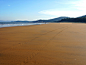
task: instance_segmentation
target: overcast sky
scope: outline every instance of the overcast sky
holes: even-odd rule
[[[0,20],[28,20],[30,21],[40,19],[47,19],[54,18],[62,16],[74,17],[83,16],[81,15],[86,15],[86,0],[0,0]]]

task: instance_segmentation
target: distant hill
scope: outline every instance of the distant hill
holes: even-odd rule
[[[39,23],[42,22],[52,22],[59,21],[63,19],[70,18],[68,17],[60,17],[56,18],[47,20],[43,20],[31,21],[35,23],[37,22]]]
[[[86,23],[86,15],[83,16],[82,16],[75,18],[66,17],[64,16],[65,17],[60,17],[47,20],[42,20],[30,21],[15,21],[7,22],[6,20],[6,22],[2,20],[0,20],[0,24],[10,24],[23,23],[46,23],[44,22],[48,23],[47,22],[53,23],[54,22],[59,22],[57,23],[62,22],[72,22],[77,23],[78,22],[82,23]]]
[[[30,21],[12,21],[12,23],[41,23],[48,22],[52,22],[59,21],[63,19],[70,18],[68,17],[60,17],[56,18],[47,20],[42,20]]]
[[[68,22],[81,23],[86,23],[86,15],[83,15],[85,16],[81,16],[76,18],[69,18],[63,19],[59,21],[56,22]]]
[[[59,17],[57,18],[52,19],[48,20],[51,22],[55,21],[59,21],[63,19],[70,18],[68,17]]]
[[[12,21],[14,22],[18,22],[19,23],[24,22],[25,23],[29,23],[31,21]]]
[[[76,17],[79,18],[86,17],[86,15],[82,15],[84,16]]]

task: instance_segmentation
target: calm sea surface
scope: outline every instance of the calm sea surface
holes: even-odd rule
[[[16,24],[0,24],[0,28],[7,27],[19,26],[23,26],[32,25],[37,25],[46,24],[44,23],[20,23]]]

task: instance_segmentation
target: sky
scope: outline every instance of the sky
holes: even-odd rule
[[[86,15],[86,0],[0,0],[0,20],[7,20],[11,21],[20,20],[26,20],[31,21],[41,19],[47,19],[56,18],[62,16],[73,17],[77,17],[81,16]]]

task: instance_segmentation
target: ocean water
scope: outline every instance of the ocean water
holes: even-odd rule
[[[46,24],[44,23],[19,23],[17,24],[0,24],[0,28],[7,27],[11,27],[18,26],[22,26],[33,25],[37,25]]]

